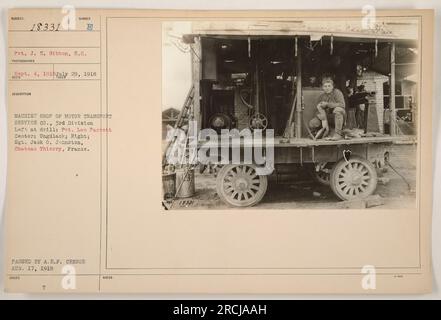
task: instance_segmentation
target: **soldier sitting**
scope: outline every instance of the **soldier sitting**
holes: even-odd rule
[[[339,89],[335,88],[333,80],[329,78],[324,78],[322,81],[322,88],[324,92],[318,97],[317,104],[317,112],[314,118],[310,119],[309,126],[310,130],[314,134],[316,139],[323,137],[323,138],[327,137],[330,131],[329,123],[334,124],[335,130],[334,135],[327,139],[332,140],[338,140],[342,139],[342,131],[346,115],[345,108],[345,102],[343,94]]]

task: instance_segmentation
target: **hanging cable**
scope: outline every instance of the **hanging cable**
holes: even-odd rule
[[[243,96],[244,91],[245,92],[249,92],[251,90],[247,89],[243,89],[239,91],[239,97],[243,104],[248,107],[248,108],[252,110],[252,109],[256,108],[254,106],[247,102]]]
[[[334,39],[333,35],[331,35],[330,50],[330,55],[333,55],[334,49]]]
[[[375,42],[375,57],[379,56],[378,55],[378,39],[376,39]]]
[[[298,53],[298,39],[299,38],[295,37],[295,57],[297,57]]]
[[[386,161],[386,165],[387,165],[402,179],[407,185],[409,191],[411,191],[412,190],[410,184],[405,177],[401,174],[393,167],[389,161]]]

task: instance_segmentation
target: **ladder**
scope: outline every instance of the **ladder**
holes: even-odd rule
[[[176,122],[174,126],[174,130],[179,129],[177,128],[182,128],[190,113],[191,107],[193,103],[194,95],[194,86],[192,85],[187,95],[183,106],[179,114]],[[166,159],[167,153],[169,149],[175,142],[177,138],[177,134],[173,134],[172,139],[170,139],[167,143],[162,156],[162,162],[163,168],[166,164]]]

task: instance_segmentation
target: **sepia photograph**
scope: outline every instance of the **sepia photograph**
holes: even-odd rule
[[[226,297],[310,295],[354,295],[385,298],[411,294],[439,296],[436,291],[438,239],[436,212],[436,158],[441,151],[436,146],[439,94],[436,30],[439,9],[419,9],[409,4],[407,10],[361,4],[351,8],[335,3],[302,9],[297,1],[290,9],[237,8],[228,5],[224,10],[113,8],[16,8],[7,10],[5,51],[5,147],[7,152],[5,178],[3,285],[8,298],[14,294],[91,294],[110,293],[118,295],[139,294],[151,298],[221,295]],[[200,317],[253,314],[279,318],[270,307],[242,303],[213,305],[209,307],[177,301],[164,307],[165,317],[181,316]]]
[[[176,21],[163,23],[162,161],[163,175],[163,208],[168,209],[224,209],[242,207],[285,209],[305,208],[312,209],[374,208],[391,209],[416,208],[419,82],[419,21],[414,19],[383,18],[375,21],[361,19],[337,20],[302,19],[290,21]]]

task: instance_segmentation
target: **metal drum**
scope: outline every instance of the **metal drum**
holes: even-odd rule
[[[162,175],[163,189],[163,193],[164,199],[167,199],[174,198],[176,192],[175,173],[165,173]]]
[[[176,169],[176,181],[177,195],[175,195],[179,198],[187,198],[193,196],[195,192],[195,190],[194,169],[182,168],[184,169]]]

